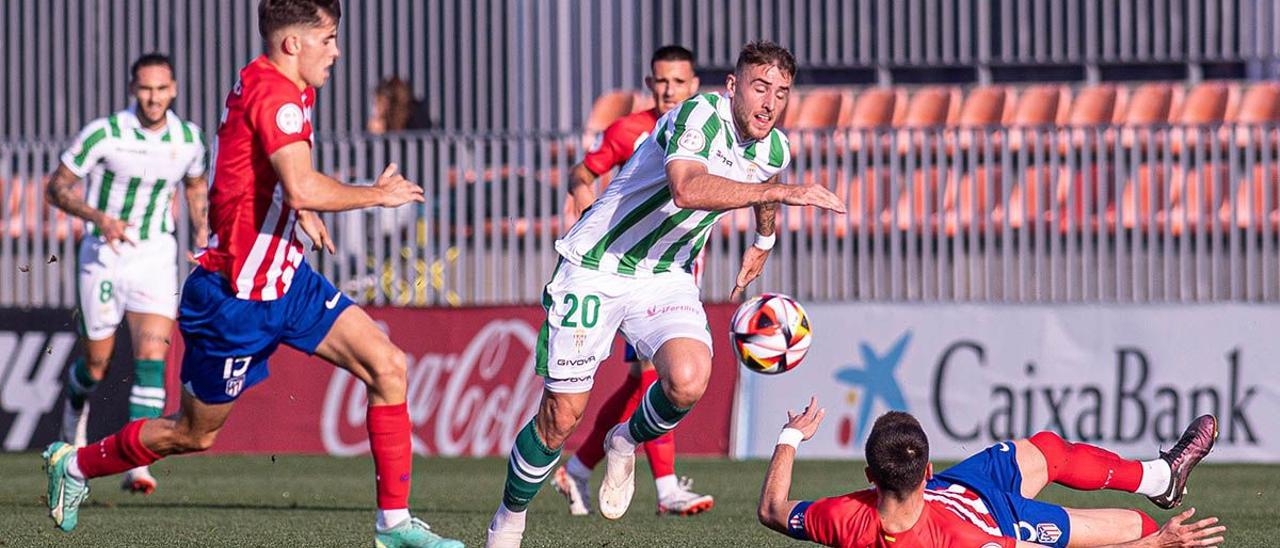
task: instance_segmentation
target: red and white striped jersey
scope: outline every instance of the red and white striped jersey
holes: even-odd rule
[[[836,497],[801,502],[794,508],[788,521],[788,534],[797,539],[806,540],[829,546],[866,548],[1013,548],[1017,541],[1002,535],[978,494],[956,485],[947,488],[925,490],[921,515],[909,530],[891,533],[884,530],[877,508],[878,492],[872,488]]]
[[[239,80],[227,98],[222,119],[213,148],[213,170],[210,178],[209,219],[212,236],[208,247],[196,258],[204,269],[222,273],[239,299],[268,301],[278,299],[288,291],[294,273],[304,259],[303,247],[296,236],[296,212],[284,203],[282,183],[270,162],[270,155],[283,146],[297,142],[312,142],[311,114],[315,99],[315,88],[301,89],[276,69],[264,54],[241,70]]]

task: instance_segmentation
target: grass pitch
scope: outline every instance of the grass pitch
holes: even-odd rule
[[[0,546],[118,546],[141,547],[202,546],[371,546],[374,499],[371,459],[304,456],[200,456],[169,459],[152,467],[161,485],[155,494],[144,498],[119,491],[117,478],[94,480],[89,502],[82,508],[79,529],[68,535],[54,529],[43,504],[45,482],[39,454],[0,454]],[[709,513],[689,518],[656,517],[655,492],[645,463],[639,462],[637,496],[627,516],[613,523],[596,516],[577,518],[569,516],[560,496],[546,485],[531,507],[525,547],[803,546],[756,524],[754,510],[765,467],[764,461],[732,462],[721,460],[681,458],[680,473],[697,479],[696,490],[716,495],[718,505]],[[429,459],[416,459],[412,510],[443,534],[464,540],[468,546],[482,546],[485,528],[501,494],[506,459]],[[1205,464],[1193,475],[1187,504],[1197,507],[1201,514],[1216,515],[1229,527],[1226,546],[1273,547],[1280,539],[1280,466],[1223,465]],[[803,461],[797,465],[793,499],[814,498],[864,487],[861,462]],[[1115,492],[1081,493],[1052,486],[1041,498],[1060,504],[1084,507],[1135,507],[1148,511],[1162,522],[1173,513],[1158,510],[1140,497]]]

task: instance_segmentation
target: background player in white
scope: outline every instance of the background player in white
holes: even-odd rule
[[[540,333],[535,359],[538,373],[545,378],[543,398],[536,415],[518,434],[511,450],[502,502],[489,525],[487,545],[497,548],[521,545],[527,506],[554,468],[565,440],[572,434],[586,407],[596,368],[607,356],[619,328],[642,355],[651,356],[659,375],[628,422],[616,425],[606,438],[606,470],[598,498],[601,515],[618,520],[626,512],[634,492],[634,453],[637,445],[671,431],[701,397],[711,374],[711,340],[698,289],[689,271],[716,220],[729,210],[752,205],[756,211],[757,241],[745,254],[733,294],[736,298],[761,271],[773,243],[777,203],[844,211],[841,200],[821,185],[780,185],[777,178],[790,161],[786,137],[773,128],[788,99],[796,64],[790,52],[772,42],[747,43],[726,83],[727,95],[701,94],[667,113],[606,190],[556,247],[562,258],[543,294],[547,317]]]
[[[76,360],[68,374],[62,431],[63,439],[79,446],[85,445],[89,394],[106,374],[113,351],[115,333],[122,320],[127,318],[136,362],[129,403],[129,420],[160,417],[165,404],[164,363],[177,309],[177,265],[179,260],[171,205],[180,183],[184,187],[197,249],[206,245],[208,234],[205,148],[200,128],[179,118],[170,108],[178,90],[170,58],[156,53],[141,56],[131,67],[130,90],[135,100],[134,106],[88,124],[65,153],[47,188],[49,202],[86,222],[86,233],[79,246],[78,269],[79,327],[84,340],[85,356]],[[144,466],[125,473],[122,488],[148,494],[156,488],[156,481]],[[74,188],[82,177],[88,181],[83,195]]]

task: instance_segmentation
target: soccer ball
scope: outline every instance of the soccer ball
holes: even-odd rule
[[[803,309],[794,299],[782,294],[764,294],[746,301],[736,311],[731,322],[731,340],[733,349],[740,362],[749,370],[764,374],[779,374],[795,368],[803,360],[811,344],[811,330],[807,315]]]

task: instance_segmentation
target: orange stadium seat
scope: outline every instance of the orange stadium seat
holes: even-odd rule
[[[986,141],[983,136],[989,128],[1000,125],[1009,115],[1009,90],[1003,86],[983,86],[972,89],[963,102],[958,116],[951,125],[958,134],[958,148],[951,146],[950,132],[948,136],[949,153],[960,154],[953,161],[963,162],[971,156],[965,152],[971,147],[980,147],[976,152],[990,154],[991,150],[981,148],[996,141]],[[950,172],[940,174],[945,180],[942,210],[946,233],[951,234],[971,224],[975,218],[982,220],[987,218],[993,204],[989,203],[985,184],[988,178],[986,165],[980,164],[966,169],[958,179]]]
[[[944,86],[931,86],[919,89],[911,98],[901,121],[895,124],[898,129],[898,155],[905,155],[916,151],[935,150],[942,135],[937,129],[958,118],[958,88]],[[936,195],[939,187],[939,173],[936,167],[926,169],[917,167],[911,175],[908,186],[900,189],[895,205],[897,219],[896,228],[904,230],[913,227],[923,230],[929,226],[938,211]],[[891,212],[882,212],[883,222],[891,222],[892,216]],[[918,155],[913,161],[920,163]]]

